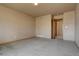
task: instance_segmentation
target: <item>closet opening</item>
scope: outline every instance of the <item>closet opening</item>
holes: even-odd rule
[[[51,39],[63,39],[63,27],[62,29],[63,25],[63,18],[57,18],[57,19],[54,17],[52,17],[51,22]]]

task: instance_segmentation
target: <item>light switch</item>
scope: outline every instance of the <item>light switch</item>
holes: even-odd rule
[[[68,26],[65,26],[65,29],[68,29]]]

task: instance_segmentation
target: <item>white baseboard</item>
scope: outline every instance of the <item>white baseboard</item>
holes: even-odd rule
[[[51,39],[51,37],[42,35],[36,35],[36,37],[48,38]]]

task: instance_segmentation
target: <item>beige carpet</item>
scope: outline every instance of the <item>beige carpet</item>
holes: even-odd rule
[[[51,41],[51,39],[41,38],[33,38],[31,39],[26,39],[22,40],[7,44],[3,45],[0,45],[0,55],[3,56],[79,56],[79,50],[74,43],[74,42],[67,41],[61,40],[56,40],[52,39]]]

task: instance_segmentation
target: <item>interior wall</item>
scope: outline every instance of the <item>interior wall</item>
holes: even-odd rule
[[[57,23],[57,35],[59,36],[63,36],[62,33],[63,33],[62,30],[62,26],[63,20],[59,20]]]
[[[3,43],[12,41],[26,38],[34,37],[35,35],[35,19],[32,17],[27,15],[13,10],[2,6],[0,4],[0,43]]]
[[[63,14],[59,14],[61,15],[56,15],[55,14],[54,19],[62,19],[63,18]]]
[[[76,31],[75,29],[76,34],[75,32],[76,36],[75,34],[76,38],[76,43],[78,46],[79,48],[79,4],[77,4],[76,9],[76,20],[75,25]]]
[[[71,11],[69,12],[65,12],[63,16],[63,39],[66,40],[75,41],[75,11]]]
[[[36,36],[38,37],[51,38],[51,15],[46,15],[44,16],[36,17]]]
[[[4,7],[0,5],[0,43],[3,43],[12,41],[21,39],[26,38],[34,37],[35,35],[35,29],[36,31],[36,36],[38,37],[51,38],[51,15],[47,15],[38,17],[37,16],[35,20],[33,17],[32,17],[20,12],[15,11],[9,8]],[[71,12],[65,12],[63,16],[64,16],[63,21],[63,39],[65,40],[69,40],[74,41],[74,38],[75,34],[74,36],[75,31],[74,33],[75,29],[74,30],[75,26],[74,28],[75,24],[74,22],[75,22],[74,18],[75,20],[75,12],[73,11],[69,11]],[[78,37],[78,32],[77,34],[77,38],[76,42],[79,42]],[[75,25],[77,25],[77,32],[78,30],[78,23]],[[79,10],[77,7],[77,12],[78,14],[78,10]],[[78,20],[76,21],[78,22]],[[78,16],[77,17],[78,19]]]

